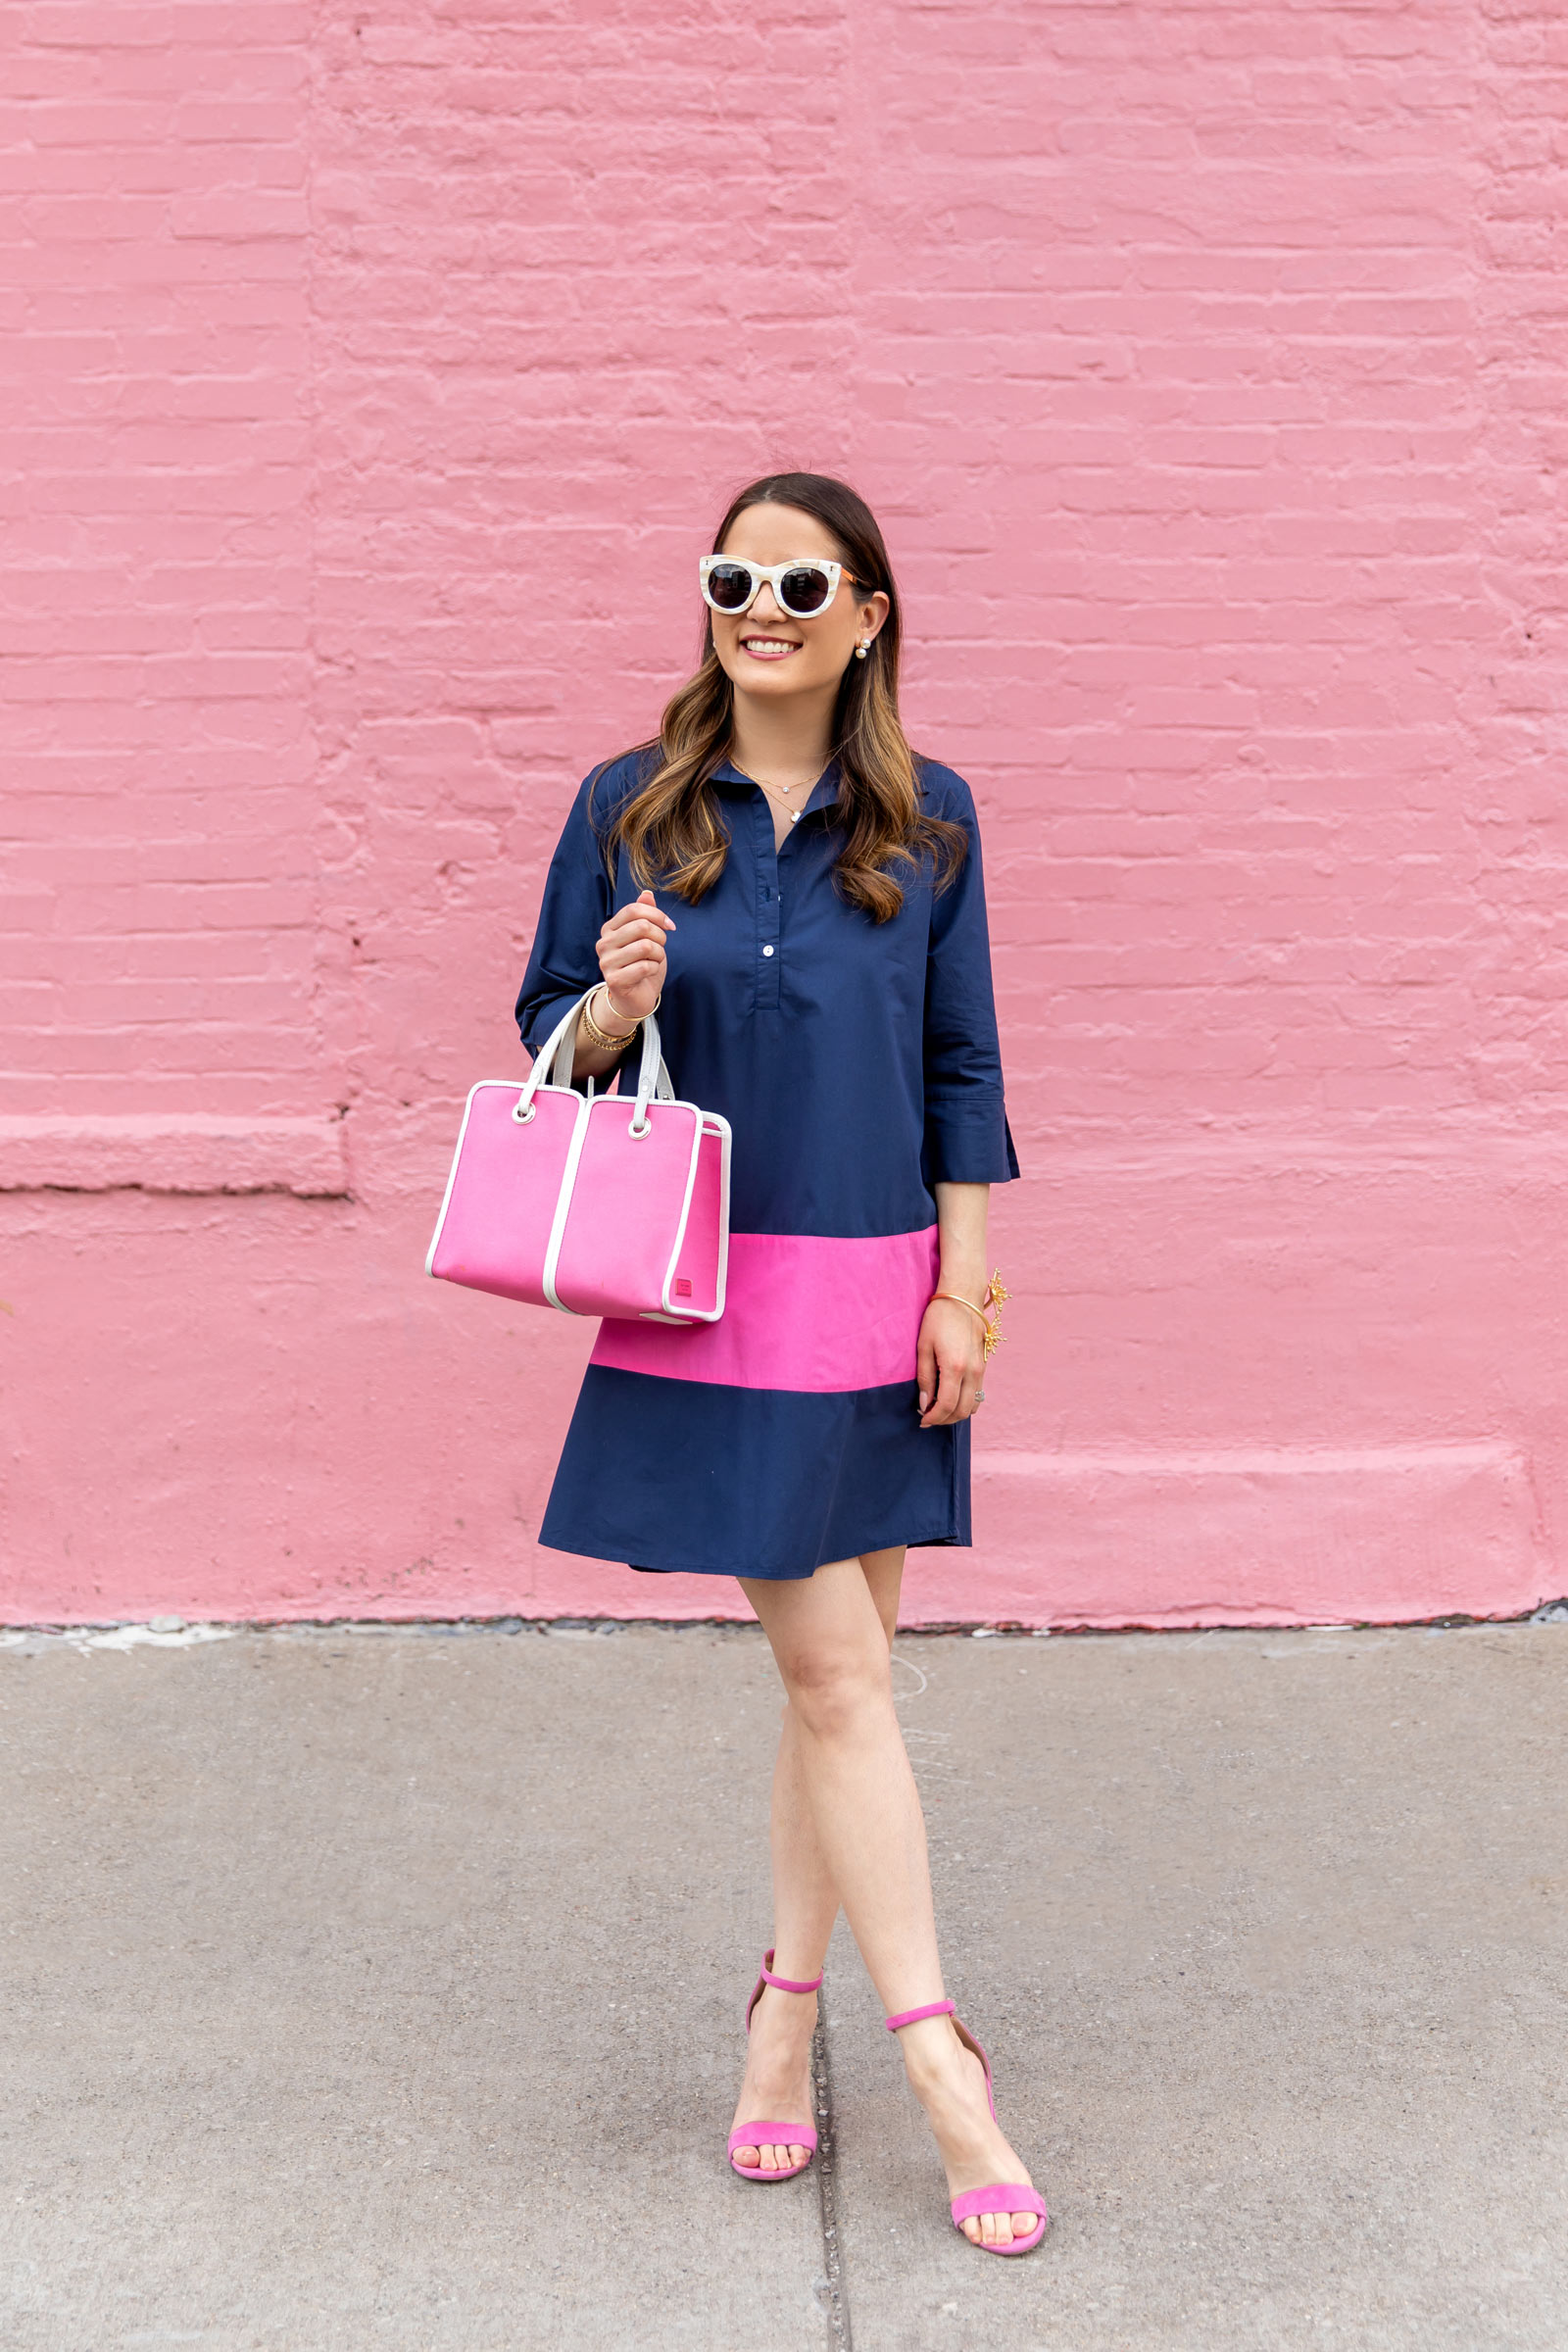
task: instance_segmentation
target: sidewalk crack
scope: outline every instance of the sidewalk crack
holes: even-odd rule
[[[818,2141],[815,2166],[826,2292],[820,2295],[828,2318],[832,2352],[853,2352],[853,2338],[844,2266],[843,2243],[836,2176],[836,2142],[829,2042],[825,2004],[819,1995],[818,2022],[812,2044],[812,2084]]]

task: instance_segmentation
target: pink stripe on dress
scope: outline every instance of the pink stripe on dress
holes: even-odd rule
[[[919,1323],[936,1284],[940,1252],[936,1226],[917,1232],[870,1239],[731,1234],[725,1311],[716,1324],[684,1327],[619,1319],[604,1321],[590,1360],[596,1365],[662,1377],[748,1389],[837,1394],[914,1380]]]

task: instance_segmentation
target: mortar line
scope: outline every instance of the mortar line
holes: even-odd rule
[[[818,2141],[815,2165],[824,2272],[827,2284],[827,2309],[832,2352],[853,2352],[852,2327],[844,2266],[842,2230],[836,2179],[836,2144],[829,2045],[825,2003],[819,1994],[818,2021],[812,2042],[812,2086]]]

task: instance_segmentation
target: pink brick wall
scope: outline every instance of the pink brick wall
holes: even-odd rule
[[[1516,1610],[1567,1586],[1563,708],[1561,205],[1568,26],[1543,0],[1433,0],[1407,7],[797,0],[756,22],[717,6],[454,0],[351,11],[339,0],[37,0],[0,15],[0,467],[5,494],[1,1347],[10,1360],[0,1599],[11,1618],[727,1608],[732,1593],[542,1554],[530,1540],[587,1341],[580,1329],[424,1284],[418,1268],[466,1084],[522,1066],[509,1015],[547,851],[576,777],[652,723],[697,634],[689,569],[710,518],[740,478],[785,462],[846,470],[883,512],[910,603],[912,731],[973,780],[986,821],[1013,1120],[1030,1181],[998,1199],[998,1253],[1017,1294],[978,1453],[978,1549],[912,1564],[915,1613],[1100,1623]]]

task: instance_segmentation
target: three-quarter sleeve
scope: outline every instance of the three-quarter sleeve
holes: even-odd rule
[[[931,812],[963,825],[968,850],[956,876],[934,900],[930,925],[924,1022],[925,1163],[927,1182],[1004,1183],[1020,1173],[1006,1115],[996,1015],[979,833],[972,799],[956,776]]]
[[[596,823],[596,788],[602,771],[596,771],[584,783],[573,802],[548,870],[537,930],[514,1009],[523,1044],[535,1054],[565,1012],[600,977],[595,948],[599,933],[613,908],[613,889]]]

